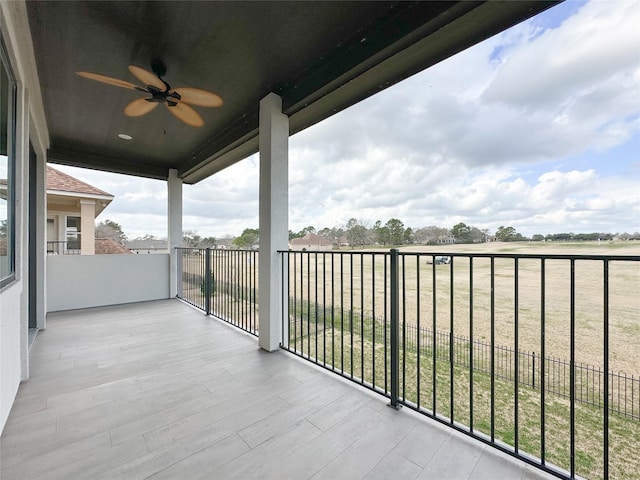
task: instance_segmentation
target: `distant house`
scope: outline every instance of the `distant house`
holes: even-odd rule
[[[346,236],[340,236],[339,238],[338,236],[334,242],[334,246],[337,247],[346,247],[350,245]]]
[[[51,167],[47,165],[46,176],[47,210],[47,253],[52,254],[71,254],[91,255],[96,254],[95,233],[95,219],[113,200],[114,196],[106,192]]]
[[[145,238],[140,238],[138,239],[131,240],[126,243],[126,247],[134,253],[139,254],[166,253],[169,253],[168,244],[167,239]]]
[[[293,239],[289,241],[289,248],[292,250],[300,250],[325,251],[333,249],[332,241],[323,236],[312,233],[310,233],[302,237]]]
[[[132,254],[133,252],[127,248],[121,245],[112,239],[98,238],[95,241],[95,255],[114,254]]]

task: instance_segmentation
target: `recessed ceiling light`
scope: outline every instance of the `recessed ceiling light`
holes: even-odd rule
[[[127,140],[132,140],[132,137],[129,135],[122,133],[120,134],[118,134],[118,136],[120,139]]]

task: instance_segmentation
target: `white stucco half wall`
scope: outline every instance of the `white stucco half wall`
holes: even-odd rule
[[[20,311],[21,306],[22,286],[21,282],[17,282],[0,292],[0,377],[2,381],[0,385],[0,434],[3,429],[11,408],[21,380],[21,350],[20,333],[22,316]]]
[[[169,298],[169,254],[143,255],[133,255],[52,255],[47,257],[47,312],[129,303]]]

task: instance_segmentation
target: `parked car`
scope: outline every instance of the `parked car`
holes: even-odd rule
[[[451,257],[449,256],[436,256],[432,257],[430,256],[428,257],[427,258],[427,263],[430,264],[435,263],[436,265],[445,264],[450,264],[451,262]]]

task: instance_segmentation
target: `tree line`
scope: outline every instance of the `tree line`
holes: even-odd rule
[[[404,222],[396,218],[391,218],[384,223],[378,219],[372,226],[362,220],[351,218],[344,225],[335,227],[326,227],[319,230],[312,226],[303,227],[298,233],[289,229],[289,240],[304,237],[309,234],[321,235],[336,246],[348,246],[354,248],[361,248],[372,245],[383,246],[458,244],[481,243],[493,241],[507,242],[528,241],[608,241],[617,238],[625,240],[640,240],[640,233],[605,233],[601,232],[585,233],[571,233],[537,234],[530,237],[524,236],[511,226],[499,226],[494,234],[487,228],[482,229],[460,222],[450,228],[434,226],[415,228],[405,226]],[[259,229],[247,228],[239,236],[213,237],[202,237],[192,230],[183,231],[183,245],[187,247],[204,248],[222,246],[240,248],[255,248],[259,240]],[[96,238],[110,238],[122,245],[132,242],[167,240],[148,235],[129,240],[118,223],[108,219],[96,225]]]
[[[297,232],[289,230],[289,239],[301,238],[310,233],[320,235],[341,245],[347,245],[351,247],[363,247],[369,245],[393,246],[417,244],[421,245],[458,244],[481,243],[494,241],[505,242],[530,241],[582,241],[611,240],[618,238],[627,240],[632,239],[640,240],[640,233],[605,233],[601,232],[585,233],[571,233],[537,234],[530,237],[524,236],[513,227],[502,225],[498,227],[494,233],[485,228],[480,228],[460,222],[450,228],[432,225],[418,228],[407,227],[400,219],[392,218],[383,224],[381,220],[377,220],[371,227],[365,221],[352,218],[343,226],[317,230],[312,226],[308,226]]]

